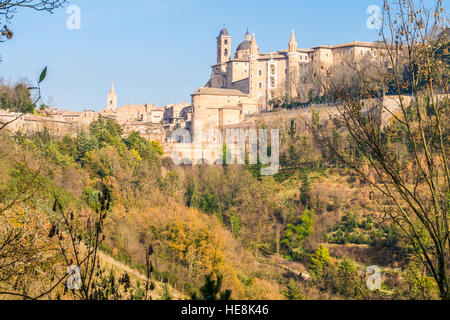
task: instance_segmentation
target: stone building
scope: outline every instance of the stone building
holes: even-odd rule
[[[38,116],[31,114],[24,114],[6,111],[7,110],[0,110],[0,124],[10,123],[4,128],[12,134],[19,132],[26,134],[31,134],[47,130],[52,136],[61,136],[66,135],[75,136],[83,129],[87,129],[90,123],[95,118],[89,118],[85,116],[91,114],[82,112],[75,114],[71,112],[66,112],[62,111],[57,114]]]
[[[217,63],[212,66],[211,78],[204,87],[198,89],[192,96],[192,101],[194,128],[200,128],[200,122],[203,130],[212,127],[216,128],[229,124],[239,123],[246,115],[263,112],[270,111],[270,101],[276,98],[289,97],[294,99],[303,100],[313,88],[312,74],[314,70],[323,70],[340,63],[345,59],[357,60],[364,56],[376,56],[380,45],[373,43],[356,41],[351,43],[333,46],[319,46],[309,49],[300,49],[293,30],[291,34],[287,49],[264,53],[260,52],[254,33],[252,37],[247,30],[243,41],[238,46],[233,56],[232,54],[232,37],[224,27],[217,38]]]
[[[99,116],[106,118],[115,120],[124,129],[124,133],[128,134],[134,131],[138,132],[149,140],[155,140],[164,143],[166,135],[163,123],[165,109],[152,104],[138,105],[127,104],[121,107],[117,107],[117,95],[112,83],[110,91],[107,96],[107,108],[99,112],[91,110],[87,110],[80,112],[66,111],[57,109],[49,108],[40,111],[40,115],[14,113],[6,110],[0,110],[0,125],[6,123],[10,123],[6,128],[12,133],[19,131],[29,134],[46,130],[52,135],[59,136],[68,135],[75,136],[82,130],[88,130],[91,123],[99,118]]]
[[[183,103],[178,103],[167,105],[163,108],[165,109],[164,116],[164,122],[167,123],[175,123],[181,121],[191,121],[187,119],[186,118],[187,112],[187,108],[189,108],[191,104],[186,102],[181,102]]]
[[[183,102],[181,103],[177,103],[164,106],[164,117],[163,121],[164,125],[164,129],[166,130],[166,139],[169,143],[171,140],[172,134],[174,130],[179,129],[190,129],[192,124],[192,108],[190,103]]]
[[[164,108],[158,107],[154,105],[149,103],[142,105],[127,104],[121,107],[117,107],[117,95],[115,92],[114,86],[112,83],[110,91],[107,98],[107,108],[99,112],[104,117],[113,119],[119,123],[119,124],[123,124],[130,121],[133,122],[138,122],[155,124],[159,124],[163,121],[164,113]]]

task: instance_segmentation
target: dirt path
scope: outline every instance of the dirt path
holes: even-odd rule
[[[98,256],[102,264],[105,264],[123,272],[125,272],[130,275],[130,277],[134,278],[140,281],[145,284],[147,280],[146,276],[134,269],[125,264],[120,262],[116,260],[110,256],[104,253],[99,251]],[[161,299],[162,294],[163,290],[163,284],[159,281],[153,281],[155,284],[155,290],[151,294],[152,298],[155,300]],[[169,285],[171,295],[172,295],[174,300],[179,300],[182,298],[182,294]]]
[[[306,269],[303,264],[302,264],[298,262],[289,261],[279,256],[275,256],[265,257],[260,257],[259,259],[259,263],[272,266],[283,270],[293,274],[299,277],[304,273],[306,272]]]

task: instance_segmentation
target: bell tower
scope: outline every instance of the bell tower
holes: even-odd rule
[[[294,30],[292,30],[291,35],[291,36],[288,46],[289,44],[289,52],[295,52],[297,51],[298,43],[297,43],[295,35]]]
[[[297,89],[300,78],[299,77],[299,61],[300,56],[298,50],[298,44],[295,35],[294,30],[292,30],[290,40],[288,46],[289,46],[288,53],[288,72],[286,80],[287,80],[287,86],[286,84],[287,92],[288,96],[292,98],[299,98]]]
[[[249,61],[250,65],[249,76],[249,91],[250,95],[254,98],[258,95],[258,68],[257,64],[258,64],[259,49],[256,40],[255,34],[254,32],[251,39],[250,50]]]
[[[117,96],[115,92],[114,85],[112,82],[110,91],[107,97],[107,110],[110,110],[115,111],[117,108]]]
[[[224,28],[226,27],[222,28],[218,37],[217,38],[217,64],[221,64],[229,61],[231,56],[231,37],[228,32],[226,28]]]

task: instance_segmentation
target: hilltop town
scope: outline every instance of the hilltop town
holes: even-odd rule
[[[173,126],[184,126],[191,121],[191,109],[189,103],[180,103],[159,107],[151,104],[137,105],[128,104],[121,107],[117,107],[117,96],[113,83],[107,97],[107,108],[98,112],[91,110],[86,110],[79,112],[56,109],[57,108],[45,108],[32,114],[24,114],[0,109],[0,123],[9,123],[7,129],[11,132],[20,131],[24,133],[30,133],[42,131],[45,127],[50,134],[57,136],[68,135],[76,135],[82,130],[87,130],[92,122],[101,117],[108,119],[112,119],[122,126],[126,135],[132,132],[138,132],[146,139],[163,143],[166,139],[166,132],[170,131]]]
[[[292,1],[288,6],[273,2],[255,10],[209,2],[158,7],[135,3],[132,11],[111,3],[83,2],[82,11],[97,19],[68,38],[65,30],[58,30],[59,18],[35,25],[33,18],[18,19],[18,29],[11,21],[17,10],[50,11],[64,6],[66,0],[24,0],[0,1],[0,17],[9,26],[0,27],[0,42],[6,42],[0,61],[6,78],[30,70],[43,59],[50,63],[34,82],[20,79],[15,83],[0,78],[0,300],[119,301],[187,300],[191,308],[166,308],[169,319],[203,313],[192,307],[202,301],[229,301],[224,314],[284,318],[270,303],[244,305],[238,301],[291,300],[450,300],[449,236],[450,180],[449,157],[450,115],[450,48],[448,22],[442,0],[430,4],[412,0],[383,0],[383,6],[330,6]],[[216,30],[197,27],[222,18],[259,23],[273,22],[267,33],[277,45],[267,50],[266,38],[243,29],[233,36],[225,26]],[[283,34],[271,35],[288,22],[326,33],[331,45],[306,45],[306,39],[287,28]],[[75,80],[88,72],[84,86],[98,89],[81,91],[61,79]],[[42,101],[41,95],[71,95],[66,105]],[[374,42],[352,41],[356,33],[381,39]],[[165,91],[149,85],[156,75]],[[170,104],[155,103],[164,91]],[[188,87],[189,98],[173,98]],[[74,110],[77,97],[89,100]],[[367,13],[367,30],[363,30],[362,19]],[[337,28],[335,18],[348,20]],[[203,60],[202,75],[197,59]],[[67,26],[76,24],[72,15]],[[207,42],[208,50],[196,41]],[[210,41],[199,40],[206,33]]]
[[[46,108],[34,114],[22,114],[0,109],[0,122],[8,124],[9,131],[36,132],[45,128],[53,135],[75,135],[84,129],[88,128],[90,123],[100,117],[114,119],[123,127],[125,134],[137,131],[145,138],[166,145],[171,143],[171,133],[178,128],[188,129],[192,132],[197,129],[220,128],[237,125],[254,115],[273,111],[269,101],[277,98],[286,97],[300,101],[305,101],[313,94],[320,95],[320,88],[314,81],[313,76],[317,71],[322,72],[334,66],[343,65],[344,61],[356,61],[366,58],[373,60],[380,59],[382,50],[378,43],[362,42],[357,41],[336,46],[319,46],[308,49],[299,48],[294,31],[291,32],[287,48],[265,53],[260,53],[255,34],[246,33],[232,56],[232,38],[227,29],[222,27],[217,38],[217,62],[211,66],[211,76],[205,85],[199,88],[191,96],[191,102],[183,102],[159,107],[149,103],[142,105],[126,104],[118,108],[117,101],[117,94],[113,84],[107,96],[106,108],[98,112],[91,110],[77,112]]]

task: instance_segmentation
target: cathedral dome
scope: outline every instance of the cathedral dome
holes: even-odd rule
[[[247,29],[247,31],[245,35],[245,40],[241,43],[237,47],[235,55],[235,59],[248,59],[252,49],[252,38],[250,34]],[[255,41],[256,51],[258,51],[257,47]]]
[[[243,50],[250,50],[251,42],[246,40],[247,41],[244,41],[240,44],[239,45],[236,50],[238,51]]]

